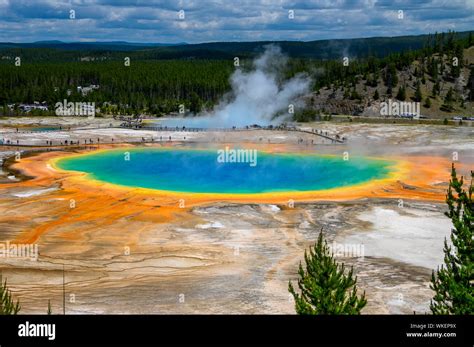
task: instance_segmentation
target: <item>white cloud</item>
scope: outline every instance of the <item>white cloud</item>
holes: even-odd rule
[[[474,0],[278,0],[185,0],[133,0],[40,0],[33,2],[25,0],[0,0],[0,25],[7,28],[0,32],[0,40],[30,41],[48,39],[57,39],[67,41],[74,39],[89,40],[116,40],[156,42],[191,42],[237,40],[307,40],[378,36],[392,36],[396,34],[417,34],[444,30],[455,27],[458,31],[474,29]],[[87,25],[70,25],[69,8],[75,9],[78,20],[87,21]],[[395,15],[399,9],[403,9],[406,17],[403,21],[396,20]],[[180,20],[177,14],[180,9],[185,10],[185,20]],[[288,19],[288,9],[294,10],[295,19]],[[19,27],[12,23],[23,23]]]

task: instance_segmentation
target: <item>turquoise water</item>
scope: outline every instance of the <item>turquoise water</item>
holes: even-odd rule
[[[19,132],[38,132],[53,131],[60,130],[60,127],[58,126],[31,126],[23,127],[11,126],[6,127],[11,131],[16,131],[17,128]]]
[[[245,163],[218,162],[218,150],[170,149],[146,149],[112,150],[74,157],[61,159],[56,163],[60,169],[86,172],[90,178],[120,185],[183,192],[212,193],[257,193],[287,191],[305,191],[320,190],[352,185],[386,177],[393,162],[359,157],[344,161],[342,157],[292,154],[272,154],[258,151],[256,166]],[[130,161],[125,159],[128,151]]]
[[[25,131],[38,132],[51,131],[55,131],[60,130],[60,127],[55,127],[41,126],[39,127],[28,127],[20,128],[20,131]]]
[[[18,131],[23,132],[37,132],[50,131],[54,131],[59,130],[59,127],[53,126],[35,126],[21,127],[17,127],[13,126],[12,129],[18,129]]]

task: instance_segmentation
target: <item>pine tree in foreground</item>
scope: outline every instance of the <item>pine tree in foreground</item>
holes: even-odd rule
[[[321,231],[317,243],[309,250],[309,254],[305,250],[305,269],[300,262],[298,274],[299,274],[298,285],[301,293],[297,293],[289,281],[289,291],[293,296],[295,300],[295,309],[298,314],[319,315],[327,315],[360,314],[361,309],[366,305],[365,291],[361,297],[357,297],[357,289],[356,287],[357,277],[353,278],[353,267],[346,273],[344,264],[338,264],[330,251]]]
[[[18,300],[15,304],[14,302],[11,293],[7,286],[7,281],[2,282],[2,276],[0,273],[0,315],[15,315],[19,312],[21,307]]]
[[[430,304],[430,308],[433,314],[457,314],[461,315],[470,314],[474,314],[474,243],[473,239],[474,225],[474,203],[472,195],[473,191],[474,172],[471,172],[471,182],[467,191],[463,189],[463,176],[459,181],[453,163],[451,177],[446,200],[449,210],[446,214],[452,221],[454,227],[451,231],[451,236],[452,248],[445,239],[444,245],[444,265],[435,272],[432,273],[431,288],[436,292]]]

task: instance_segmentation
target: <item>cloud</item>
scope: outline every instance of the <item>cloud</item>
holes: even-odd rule
[[[0,0],[0,41],[13,41],[22,42],[55,39],[66,41],[81,40],[93,40],[104,41],[119,40],[139,42],[187,42],[277,40],[312,40],[332,38],[345,38],[418,34],[455,28],[459,31],[474,29],[474,0],[282,0],[278,1],[260,0],[116,0],[14,0]],[[76,13],[76,20],[71,20],[68,14],[72,8]],[[404,20],[398,20],[397,14],[399,10],[404,10]],[[185,19],[180,19],[177,13],[184,9]],[[289,11],[293,11],[295,18],[290,18]]]

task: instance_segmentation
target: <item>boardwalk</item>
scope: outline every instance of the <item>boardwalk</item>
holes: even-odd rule
[[[326,132],[319,131],[316,129],[312,129],[313,131],[306,130],[298,127],[263,127],[225,128],[198,128],[176,127],[158,127],[142,126],[138,129],[150,130],[155,131],[168,131],[172,130],[180,132],[224,132],[247,131],[263,130],[270,131],[293,131],[300,132],[322,137],[329,140],[333,141],[335,143],[343,143],[346,141],[345,138],[341,138],[337,135],[332,136]]]
[[[53,129],[38,131],[6,130],[0,132],[0,146],[33,147],[75,146],[80,145],[87,146],[105,144],[176,142],[222,143],[226,142],[237,143],[292,143],[317,145],[318,144],[340,144],[345,142],[344,138],[313,129],[309,130],[293,127],[272,127],[218,128],[155,127],[150,125],[132,128],[118,127],[98,127]]]

